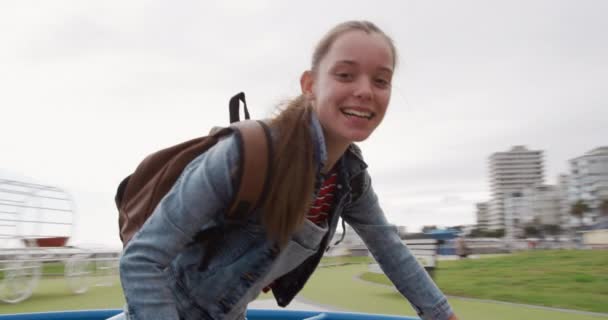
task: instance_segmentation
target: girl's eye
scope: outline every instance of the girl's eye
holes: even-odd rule
[[[336,72],[336,77],[341,80],[349,80],[353,78],[353,75],[351,73],[343,72],[338,72],[337,74]]]
[[[390,82],[388,80],[381,78],[377,78],[375,81],[378,86],[384,88],[390,86]]]

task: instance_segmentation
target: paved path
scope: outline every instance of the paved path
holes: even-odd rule
[[[248,308],[257,309],[265,309],[276,310],[280,309],[285,310],[295,310],[318,311],[337,311],[336,309],[329,306],[321,306],[313,303],[302,298],[299,297],[293,300],[286,308],[279,307],[274,299],[259,299],[254,301],[248,305]]]

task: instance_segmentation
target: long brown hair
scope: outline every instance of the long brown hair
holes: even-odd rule
[[[272,175],[268,195],[263,206],[264,210],[263,223],[270,237],[275,240],[282,246],[286,244],[291,236],[303,222],[312,203],[316,171],[313,155],[314,150],[310,127],[312,108],[311,103],[305,95],[301,95],[296,98],[284,104],[282,109],[269,123],[270,127],[278,133],[275,142],[275,154],[272,160]],[[391,39],[373,23],[366,21],[347,21],[336,26],[327,33],[316,46],[312,58],[311,69],[314,74],[318,69],[319,64],[329,51],[332,45],[339,36],[350,31],[363,31],[369,34],[374,33],[382,35],[387,41],[393,53],[393,65],[396,65],[396,49]]]

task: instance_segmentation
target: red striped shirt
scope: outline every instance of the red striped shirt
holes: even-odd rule
[[[328,176],[323,183],[318,193],[316,198],[307,215],[307,219],[308,219],[318,225],[327,220],[330,211],[333,205],[336,187],[337,179],[337,170],[331,170]]]

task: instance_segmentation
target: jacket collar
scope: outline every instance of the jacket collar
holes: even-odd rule
[[[325,140],[323,130],[319,120],[314,111],[311,111],[311,137],[313,142],[314,152],[314,163],[318,164],[317,171],[317,175],[319,175],[326,162],[328,157],[327,152]]]
[[[351,143],[345,152],[339,160],[341,172],[347,172],[347,178],[349,179],[356,176],[366,169],[368,166],[363,159],[361,149],[356,144]],[[311,134],[314,144],[314,157],[315,161],[318,165],[317,170],[317,177],[321,172],[321,170],[327,161],[327,152],[324,134],[321,124],[314,110],[311,114]]]

